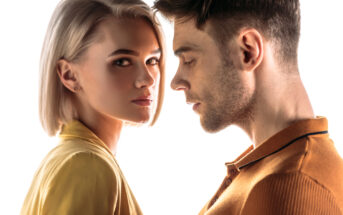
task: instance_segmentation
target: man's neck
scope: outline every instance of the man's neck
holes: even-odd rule
[[[305,89],[300,79],[294,81],[286,87],[279,90],[263,89],[267,92],[257,93],[257,100],[254,112],[254,117],[246,126],[242,126],[243,128],[248,134],[252,140],[255,148],[264,142],[269,138],[278,132],[284,129],[296,121],[306,119],[315,118],[314,113]]]

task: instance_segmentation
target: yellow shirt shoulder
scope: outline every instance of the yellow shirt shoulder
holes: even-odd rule
[[[50,182],[45,194],[44,203],[42,209],[42,214],[113,214],[118,198],[118,177],[108,163],[98,156],[92,153],[81,152],[74,155],[66,161]]]
[[[51,151],[48,154],[41,163],[34,177],[21,211],[21,215],[72,215],[76,214],[89,215],[141,215],[142,213],[138,204],[116,160],[114,156],[100,139],[79,121],[74,121],[64,126],[60,135],[61,140],[60,144]]]

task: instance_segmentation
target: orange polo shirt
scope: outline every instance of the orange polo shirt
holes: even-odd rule
[[[336,150],[332,141],[329,137],[328,130],[328,123],[326,118],[318,117],[319,118],[298,121],[285,129],[279,132],[254,149],[253,145],[234,161],[226,164],[227,168],[227,175],[224,180],[219,189],[214,196],[204,207],[199,214],[204,215],[302,215],[343,215],[343,161]]]

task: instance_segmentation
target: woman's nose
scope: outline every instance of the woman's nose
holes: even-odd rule
[[[156,81],[156,75],[153,75],[153,72],[149,70],[148,66],[144,65],[139,68],[140,71],[138,76],[135,82],[135,87],[140,88],[150,87],[154,85]]]

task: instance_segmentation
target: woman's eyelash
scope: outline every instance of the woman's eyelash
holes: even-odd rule
[[[131,60],[127,58],[119,58],[121,59],[114,60],[112,63],[113,66],[119,66],[123,67],[131,65]]]
[[[119,59],[115,59],[117,60],[112,61],[112,65],[114,66],[118,66],[123,67],[129,66],[133,63],[132,62],[130,59],[126,58],[121,58]],[[151,65],[155,65],[159,64],[160,60],[159,58],[152,58],[148,60],[147,60],[146,64]]]
[[[160,60],[161,59],[156,58],[152,58],[148,60],[147,63],[147,64],[151,65],[155,65],[159,64]],[[151,62],[154,61],[154,63]]]

